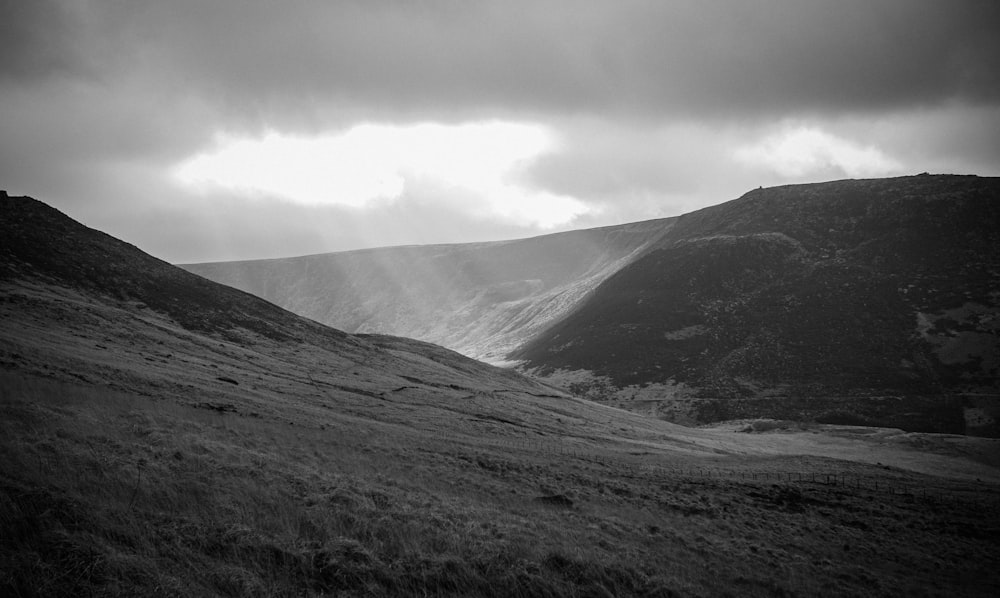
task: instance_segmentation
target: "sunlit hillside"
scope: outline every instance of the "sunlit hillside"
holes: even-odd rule
[[[673,218],[563,233],[528,239],[488,243],[395,247],[280,259],[183,265],[186,270],[259,296],[296,313],[349,332],[382,333],[415,338],[446,346],[471,357],[502,363],[509,353],[570,312],[599,284],[625,265],[638,258],[672,226]]]

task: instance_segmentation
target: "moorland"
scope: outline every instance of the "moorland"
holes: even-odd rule
[[[900,428],[909,431],[1000,437],[1000,178],[924,174],[896,178],[847,180],[754,189],[736,199],[677,217],[491,243],[386,248],[279,259],[184,265],[192,272],[252,293],[299,314],[345,331],[390,334],[429,341],[478,359],[511,366],[579,396],[678,423],[696,425],[736,419],[763,418]]]
[[[99,595],[104,596],[397,596],[810,596],[993,595],[1000,582],[1000,443],[997,439],[759,418],[689,428],[590,400],[426,342],[375,334],[346,334],[172,266],[28,198],[3,197],[0,213],[0,507],[0,589],[11,596]]]

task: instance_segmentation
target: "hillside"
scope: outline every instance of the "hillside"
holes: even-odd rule
[[[244,377],[281,376],[257,364],[259,352],[310,353],[311,363],[295,359],[283,368],[299,368],[299,375],[328,380],[327,385],[351,382],[345,393],[366,396],[419,381],[419,386],[449,388],[456,392],[470,388],[550,394],[554,392],[513,372],[496,368],[429,344],[406,339],[350,335],[296,315],[249,294],[207,280],[155,258],[122,241],[83,226],[35,199],[3,196],[3,253],[0,257],[0,284],[5,290],[5,306],[14,313],[5,321],[5,341],[21,340],[28,348],[12,359],[20,369],[36,370],[61,379],[77,378],[92,365],[100,364],[102,382],[113,388],[130,389],[129,380],[138,376],[137,388],[150,381],[173,387],[179,397],[189,393],[172,378],[233,379],[232,386]],[[263,409],[269,406],[255,403],[253,385],[221,393],[242,395],[241,401]],[[34,356],[31,347],[50,340],[45,353]],[[96,337],[91,343],[80,342],[84,330]],[[227,362],[230,368],[223,373],[212,358]],[[179,355],[198,353],[185,359]]]
[[[996,289],[1000,288],[997,180],[970,176],[923,175],[890,179],[843,181],[753,190],[739,199],[676,218],[495,243],[378,249],[277,260],[189,265],[189,270],[258,295],[302,315],[352,331],[384,332],[425,339],[498,364],[520,363],[521,370],[591,399],[685,424],[754,417],[890,426],[916,431],[1000,435],[1000,348]]]
[[[419,339],[446,346],[471,357],[494,362],[503,361],[506,355],[568,312],[600,282],[647,250],[672,224],[672,218],[618,226],[555,234],[529,239],[488,243],[395,247],[281,259],[183,265],[185,269],[215,281],[258,295],[290,311],[350,332],[390,334]]]
[[[1000,180],[975,177],[925,175],[893,179],[845,181],[754,190],[736,200],[680,217],[651,251],[611,276],[574,312],[512,354],[526,368],[589,397],[679,421],[710,421],[758,416],[893,426],[911,430],[998,435],[1000,411]]]
[[[993,595],[997,582],[1000,482],[997,440],[765,421],[694,430],[565,395],[522,377],[427,343],[389,336],[349,335],[301,318],[253,296],[196,277],[77,222],[35,200],[2,196],[0,209],[0,594],[14,596],[573,596],[782,595],[883,596],[922,594]]]

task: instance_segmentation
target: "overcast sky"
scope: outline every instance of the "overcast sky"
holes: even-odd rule
[[[0,190],[31,195],[168,261],[183,262],[286,256],[384,245],[492,240],[675,215],[732,199],[760,185],[938,172],[1000,176],[1000,4],[997,0],[677,1],[495,1],[0,0]]]

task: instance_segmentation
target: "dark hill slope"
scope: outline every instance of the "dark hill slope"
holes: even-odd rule
[[[608,279],[574,313],[512,355],[540,373],[575,382],[575,390],[673,418],[705,420],[758,416],[835,419],[940,431],[996,433],[996,395],[1000,388],[1000,180],[926,175],[882,180],[853,180],[755,190],[736,200],[680,217],[654,250]]]
[[[298,314],[352,332],[384,333],[415,338],[440,344],[477,358],[497,361],[566,313],[600,282],[645,251],[673,224],[673,218],[549,235],[529,239],[489,243],[396,247],[280,259],[184,265],[190,272],[253,293]]]
[[[227,398],[252,402],[253,391],[235,386],[250,377],[260,381],[294,375],[323,383],[337,395],[371,396],[418,381],[421,388],[516,390],[543,394],[552,392],[513,372],[489,366],[444,349],[414,340],[354,336],[295,315],[255,296],[209,281],[155,258],[120,240],[86,227],[37,200],[0,196],[0,305],[4,311],[0,339],[0,366],[43,373],[57,378],[98,380],[125,391],[167,384],[177,398],[188,401],[207,390],[176,382],[181,379],[231,383]]]
[[[172,319],[185,328],[193,331],[232,334],[240,328],[277,340],[317,335],[332,341],[348,344],[356,343],[343,332],[318,326],[252,295],[209,281],[142,252],[135,247],[99,231],[85,227],[43,203],[28,197],[8,197],[4,193],[0,226],[4,241],[0,253],[0,282],[10,282],[22,279],[35,279],[121,301],[137,302]]]

